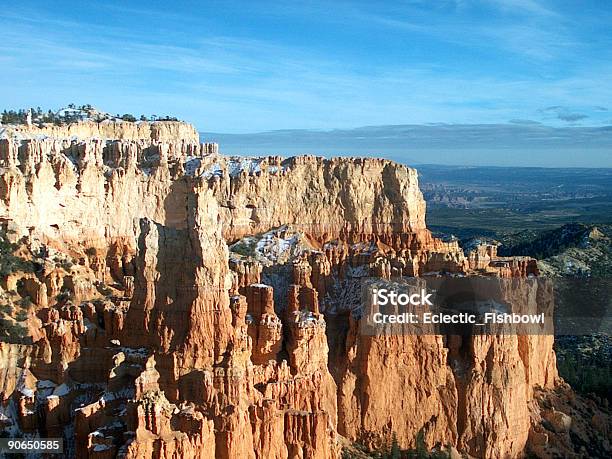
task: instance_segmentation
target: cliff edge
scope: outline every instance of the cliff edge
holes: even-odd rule
[[[87,139],[132,140],[155,141],[164,142],[181,140],[195,143],[199,143],[199,135],[194,126],[187,123],[176,121],[153,121],[133,122],[117,120],[105,120],[103,121],[84,121],[58,125],[53,123],[27,124],[0,126],[2,133],[0,137],[22,139],[36,138],[71,139]]]
[[[12,310],[4,320],[11,326],[0,345],[0,428],[11,434],[34,433],[66,437],[67,453],[79,457],[339,458],[343,438],[375,449],[395,438],[402,448],[415,447],[418,437],[430,448],[450,446],[475,457],[521,457],[527,449],[553,453],[559,447],[553,435],[569,435],[568,430],[547,434],[541,431],[541,420],[549,414],[538,402],[554,390],[559,398],[574,396],[557,376],[552,336],[367,336],[359,332],[359,319],[347,307],[346,284],[365,276],[384,278],[450,274],[521,278],[537,275],[536,261],[527,257],[498,257],[493,247],[480,247],[466,255],[456,242],[436,240],[425,226],[425,205],[415,170],[383,159],[298,157],[241,158],[219,155],[215,144],[200,144],[190,125],[153,123],[149,125],[70,126],[44,134],[26,131],[0,141],[0,214],[4,253],[0,297]]]

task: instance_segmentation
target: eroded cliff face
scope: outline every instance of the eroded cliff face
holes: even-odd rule
[[[59,125],[52,124],[30,125],[7,125],[3,130],[6,138],[38,138],[47,137],[57,139],[66,139],[77,138],[82,140],[91,138],[117,140],[140,140],[164,142],[172,142],[178,140],[183,140],[194,143],[199,143],[199,136],[194,126],[187,123],[174,121],[136,122],[107,120],[99,122],[89,121]]]
[[[346,285],[364,276],[389,277],[447,273],[476,273],[504,277],[538,274],[534,259],[500,258],[489,248],[465,255],[458,245],[434,239],[425,226],[425,208],[415,170],[381,159],[326,159],[313,157],[244,159],[219,156],[209,144],[197,144],[186,126],[173,128],[153,136],[154,124],[145,139],[135,125],[137,140],[67,140],[55,138],[0,141],[0,218],[14,253],[31,264],[3,274],[1,296],[9,304],[29,297],[22,333],[0,344],[1,427],[9,432],[34,432],[66,436],[70,453],[80,457],[221,457],[338,458],[341,437],[375,447],[396,436],[402,448],[412,447],[420,431],[429,447],[449,444],[476,457],[521,457],[538,411],[533,390],[548,390],[559,384],[550,336],[367,336],[359,332],[358,321],[351,312]]]

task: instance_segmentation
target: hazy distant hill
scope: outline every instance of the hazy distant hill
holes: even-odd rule
[[[447,124],[370,126],[350,129],[314,130],[283,130],[246,134],[200,133],[203,139],[219,143],[224,153],[250,155],[273,154],[289,155],[308,152],[323,155],[349,155],[382,156],[411,165],[423,163],[436,164],[559,167],[612,167],[612,126],[596,127],[569,127],[557,128],[536,124],[507,124],[453,125]]]

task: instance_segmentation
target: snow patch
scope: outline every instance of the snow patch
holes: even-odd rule
[[[202,159],[191,156],[187,156],[187,157],[184,164],[185,172],[186,174],[190,176],[194,176],[197,170],[200,168],[201,164],[201,160]]]
[[[231,177],[235,177],[244,171],[249,175],[261,172],[261,162],[264,160],[261,158],[252,158],[246,157],[242,158],[238,157],[231,157],[228,162],[229,173]]]
[[[63,383],[55,389],[52,395],[59,397],[61,397],[65,396],[69,394],[71,390],[70,389],[65,383]]]
[[[47,380],[40,380],[38,381],[37,382],[37,388],[40,389],[45,389],[54,388],[57,386],[53,381]]]
[[[214,162],[216,163],[211,164],[206,170],[202,172],[201,177],[207,178],[208,179],[214,176],[221,176],[223,175],[223,171],[222,166],[218,163]]]
[[[347,271],[346,273],[347,277],[359,278],[364,277],[368,277],[370,274],[370,270],[368,266],[366,265],[362,265],[354,267],[350,266],[347,266]]]

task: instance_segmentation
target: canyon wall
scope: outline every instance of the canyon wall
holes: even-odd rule
[[[120,128],[104,126],[104,140],[70,140],[65,134],[95,137],[103,132],[91,126],[70,126],[45,132],[45,139],[0,139],[0,222],[19,255],[35,263],[33,272],[16,270],[4,277],[1,294],[8,301],[29,297],[26,344],[0,343],[0,385],[3,417],[0,426],[10,431],[54,433],[71,437],[68,450],[78,457],[231,457],[324,458],[339,457],[342,438],[375,448],[395,437],[403,448],[413,447],[420,433],[429,447],[451,445],[476,457],[520,457],[529,438],[535,388],[550,389],[559,384],[551,336],[367,336],[359,332],[359,318],[342,297],[361,276],[380,277],[461,274],[513,277],[537,275],[534,259],[499,258],[492,251],[466,256],[456,242],[436,240],[425,227],[425,206],[415,170],[384,159],[302,157],[230,158],[217,154],[211,144],[199,144],[190,125],[152,123]]]
[[[199,135],[194,126],[187,123],[175,121],[135,122],[111,120],[99,121],[101,122],[90,121],[58,125],[49,123],[45,124],[17,125],[3,126],[3,136],[7,138],[19,138],[23,139],[36,138],[71,139],[89,139],[93,138],[115,140],[141,140],[163,142],[170,142],[178,140],[182,140],[194,143],[199,143]]]

